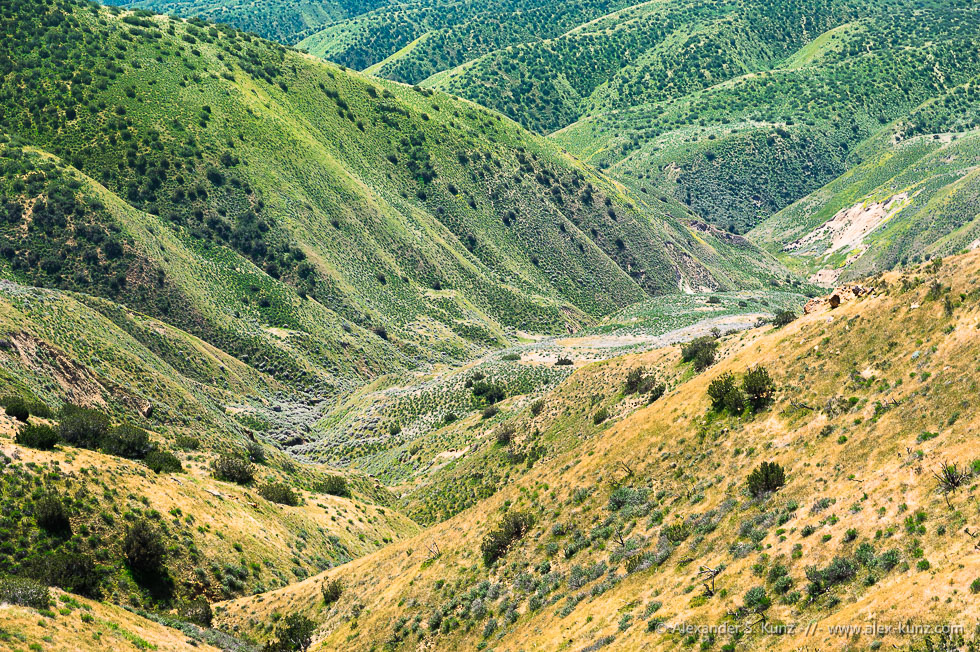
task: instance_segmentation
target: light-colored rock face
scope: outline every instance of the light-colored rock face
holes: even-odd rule
[[[828,256],[840,251],[849,251],[860,247],[867,236],[896,214],[905,204],[909,197],[907,193],[899,193],[885,201],[868,204],[860,203],[840,211],[830,220],[801,238],[787,245],[784,250],[817,256]]]

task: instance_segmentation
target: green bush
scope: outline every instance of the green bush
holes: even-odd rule
[[[681,353],[683,362],[691,362],[695,371],[700,372],[706,369],[714,363],[718,345],[715,336],[707,335],[695,339],[682,346]]]
[[[609,413],[607,407],[600,408],[594,415],[593,418],[594,423],[597,425],[601,424],[609,418]]]
[[[157,473],[178,473],[183,472],[182,463],[175,455],[167,451],[161,451],[157,450],[149,453],[144,460],[145,464],[152,470]]]
[[[341,597],[343,590],[343,586],[339,579],[333,579],[323,583],[321,588],[324,601],[327,605],[334,603]]]
[[[19,421],[26,422],[30,415],[30,410],[27,404],[22,398],[15,396],[2,398],[2,403],[5,407],[5,413]]]
[[[60,439],[58,433],[52,427],[45,425],[27,423],[22,426],[15,435],[15,442],[20,445],[39,450],[51,450],[58,444]]]
[[[254,478],[254,467],[250,461],[242,458],[226,455],[221,455],[212,462],[212,474],[217,479],[244,485],[252,482]]]
[[[70,592],[96,599],[101,598],[101,583],[104,574],[89,553],[59,551],[38,556],[32,559],[26,564],[32,577],[50,586],[56,586]]]
[[[198,438],[186,435],[181,435],[176,438],[176,445],[180,448],[186,450],[196,450],[200,448],[200,442]]]
[[[58,431],[61,439],[66,443],[73,446],[93,449],[97,449],[110,429],[110,421],[106,415],[96,410],[66,404],[59,412],[59,420]]]
[[[141,428],[127,424],[122,424],[112,429],[102,437],[99,447],[104,453],[130,459],[144,459],[155,447],[150,441],[148,433]]]
[[[769,462],[764,462],[752,471],[748,477],[748,488],[750,493],[755,497],[759,497],[777,490],[785,485],[785,473],[783,467],[777,463]]]
[[[68,512],[61,497],[53,492],[44,495],[34,502],[33,509],[35,520],[40,528],[51,534],[64,537],[70,535],[71,527]]]
[[[533,518],[529,513],[516,511],[507,513],[497,527],[486,534],[481,544],[481,551],[484,563],[489,567],[501,556],[511,544],[525,535],[533,525]]]
[[[973,594],[980,594],[980,578],[978,578],[973,580],[973,581],[970,585],[970,592]]]
[[[714,411],[728,410],[731,414],[738,415],[744,411],[746,404],[746,398],[737,384],[735,376],[731,372],[726,372],[710,382],[707,392]]]
[[[269,483],[262,486],[258,489],[259,494],[268,501],[290,506],[295,506],[299,505],[300,501],[299,495],[288,486],[282,483]]]
[[[257,442],[252,441],[247,443],[246,448],[246,457],[252,462],[256,464],[263,464],[266,460],[266,453],[262,445]]]
[[[267,642],[263,648],[263,652],[306,652],[312,643],[312,637],[317,625],[312,620],[300,614],[290,614],[282,620],[276,630],[276,638]]]
[[[342,497],[350,497],[351,494],[347,479],[343,476],[331,474],[328,474],[325,478],[316,485],[314,489],[316,492],[331,495]]]
[[[209,602],[204,597],[199,597],[182,605],[178,611],[180,618],[186,621],[194,623],[203,627],[211,628],[213,621],[213,611]]]
[[[762,410],[769,406],[772,402],[774,398],[776,386],[766,368],[758,366],[749,370],[743,378],[742,387],[750,405],[755,412]]]
[[[789,310],[780,310],[773,316],[772,323],[775,327],[780,328],[792,322],[796,319],[796,314]]]
[[[50,606],[51,599],[48,587],[33,579],[11,576],[0,577],[0,603],[23,606],[39,610],[46,609]]]
[[[163,565],[166,554],[166,549],[159,531],[146,520],[142,519],[137,521],[129,528],[123,541],[123,552],[128,565],[135,576],[140,579],[154,579],[161,575],[164,569]]]

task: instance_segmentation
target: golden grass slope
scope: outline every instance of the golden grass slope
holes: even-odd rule
[[[831,626],[958,624],[971,637],[980,617],[980,606],[969,585],[980,576],[980,551],[968,532],[980,530],[977,474],[968,475],[962,487],[944,497],[932,474],[946,461],[962,470],[979,457],[977,401],[980,309],[980,254],[970,254],[870,280],[877,292],[833,310],[808,315],[779,330],[764,328],[724,338],[720,363],[672,388],[663,399],[609,426],[607,431],[535,469],[481,504],[414,537],[288,588],[221,604],[215,613],[224,628],[264,637],[271,615],[301,611],[320,623],[314,650],[377,649],[387,641],[395,649],[466,649],[482,644],[497,650],[577,650],[598,642],[612,649],[675,649],[702,641],[719,647],[733,636],[670,632],[668,625],[741,628],[737,649],[866,649],[872,642],[901,648],[923,640],[921,635],[903,633],[841,634]],[[608,574],[620,578],[600,592],[592,579],[581,587],[584,598],[562,615],[568,596],[580,592],[561,585],[562,599],[531,611],[513,579],[518,571],[530,572],[547,559],[558,572],[608,559],[619,544],[610,537],[568,559],[548,555],[547,543],[567,543],[552,526],[588,531],[608,517],[609,494],[618,486],[647,487],[662,494],[663,524],[635,518],[625,536],[656,542],[666,526],[714,513],[716,526],[681,542],[661,565],[629,574],[613,560]],[[770,370],[779,388],[774,406],[751,419],[708,415],[707,385],[724,371],[739,373],[760,363]],[[503,594],[518,604],[511,624],[489,604],[500,624],[483,644],[484,621],[468,624],[458,607],[444,617],[462,623],[447,632],[427,627],[430,616],[483,579],[501,583]],[[806,566],[826,567],[834,557],[852,558],[861,543],[871,543],[878,554],[895,548],[903,562],[888,572],[858,570],[856,577],[807,602]],[[480,541],[508,507],[534,513],[535,526],[489,571],[480,558]],[[787,485],[768,499],[755,500],[745,492],[745,478],[760,462],[771,460],[786,467]],[[761,632],[756,614],[735,616],[748,589],[763,585],[773,601],[765,622],[786,627],[782,635]],[[785,565],[801,600],[784,605],[765,577],[776,563]],[[319,593],[322,582],[336,577],[345,585],[344,599],[326,608]],[[704,596],[698,569],[723,566],[712,595]],[[666,354],[677,364],[676,350],[646,354],[651,361]],[[778,527],[764,519],[777,513],[789,515]],[[572,499],[579,488],[589,492],[583,500]],[[654,602],[663,603],[650,615],[645,610]],[[408,625],[394,632],[401,616]],[[753,546],[750,532],[762,531]]]

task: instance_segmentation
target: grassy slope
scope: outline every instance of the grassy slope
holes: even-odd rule
[[[738,642],[747,649],[839,644],[827,625],[879,623],[963,623],[969,636],[979,614],[970,590],[980,558],[964,528],[974,530],[977,483],[974,355],[980,255],[969,254],[932,266],[870,280],[880,291],[870,298],[849,302],[833,313],[818,312],[777,331],[764,329],[725,338],[722,361],[700,376],[687,376],[659,401],[626,416],[586,442],[537,466],[524,477],[472,509],[411,539],[326,574],[345,583],[344,603],[325,608],[317,595],[322,576],[270,594],[224,604],[220,621],[241,631],[252,631],[273,612],[303,611],[322,623],[318,649],[369,649],[386,641],[395,647],[477,645],[487,630],[493,647],[577,649],[600,640],[619,649],[676,649],[687,636],[652,630],[648,623],[753,624],[757,615],[725,616],[742,605],[748,589],[761,585],[773,600],[768,622],[800,625],[789,637],[752,633]],[[751,419],[706,415],[708,382],[726,370],[738,371],[764,363],[780,386],[774,407]],[[897,567],[857,566],[857,575],[806,601],[804,566],[826,566],[835,555],[852,560],[863,543],[871,544],[877,559],[888,549],[897,550]],[[507,508],[530,510],[535,526],[490,570],[480,561],[479,542]],[[747,473],[764,460],[776,460],[787,468],[787,486],[768,499],[754,500],[744,490]],[[931,475],[944,460],[975,470],[946,503]],[[795,604],[784,604],[768,572],[778,564],[785,565],[794,590],[803,594]],[[628,550],[651,555],[648,568],[627,574],[615,532],[621,532]],[[678,364],[675,350],[662,350],[625,362],[672,369]],[[722,566],[714,596],[702,597],[698,568]],[[860,636],[852,642],[864,646],[879,638],[887,645],[921,643],[921,636]],[[952,316],[944,315],[943,300],[923,300],[932,281],[948,286]],[[609,509],[613,488],[626,486],[627,507]],[[472,614],[477,597],[495,619],[497,630],[485,628],[490,615]],[[819,622],[817,633],[805,634],[809,622]],[[583,534],[585,547],[570,545]]]

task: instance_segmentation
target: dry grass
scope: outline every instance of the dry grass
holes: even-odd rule
[[[506,504],[535,510],[539,525],[505,557],[505,564],[541,561],[553,522],[579,523],[586,532],[603,518],[611,481],[624,481],[624,461],[635,474],[625,482],[665,491],[668,520],[708,511],[733,498],[739,505],[693,548],[685,541],[661,567],[630,575],[600,596],[582,601],[566,618],[558,617],[556,605],[526,613],[489,643],[496,649],[550,650],[583,648],[602,636],[616,635],[611,649],[677,649],[684,639],[676,634],[649,633],[639,614],[654,597],[664,605],[656,614],[675,624],[721,625],[749,588],[765,583],[751,571],[762,553],[787,565],[799,591],[804,592],[804,565],[826,565],[835,555],[850,556],[860,542],[872,541],[878,551],[895,546],[912,568],[896,568],[866,587],[863,576],[833,591],[837,604],[773,604],[768,622],[800,625],[795,632],[781,637],[750,633],[738,645],[750,649],[844,649],[880,638],[886,646],[911,643],[909,636],[845,637],[827,632],[828,624],[955,623],[972,629],[980,614],[968,584],[980,574],[980,553],[963,528],[980,529],[976,477],[945,501],[931,473],[944,461],[956,461],[962,468],[978,457],[977,385],[979,254],[948,259],[939,271],[922,268],[904,276],[926,281],[902,292],[902,273],[891,273],[873,283],[891,290],[804,317],[778,331],[766,328],[727,337],[722,347],[723,360],[701,375],[684,380],[658,402],[628,416],[597,437],[535,469],[478,506],[418,535],[326,573],[347,585],[344,601],[325,610],[319,599],[320,576],[281,590],[222,604],[218,620],[238,632],[254,631],[274,613],[305,612],[322,624],[317,649],[369,649],[390,637],[393,621],[401,614],[426,616],[445,597],[433,588],[438,579],[465,587],[489,576],[479,557],[479,542]],[[708,382],[724,371],[740,372],[759,363],[768,366],[781,390],[774,408],[752,419],[706,418]],[[771,528],[754,553],[735,560],[726,548],[738,539],[739,521],[792,500],[800,506],[781,534]],[[785,465],[789,483],[767,503],[755,504],[743,493],[745,476],[764,459]],[[425,648],[476,646],[482,626],[446,635],[424,634]],[[717,581],[718,595],[701,601],[697,569],[726,563]],[[952,286],[953,317],[946,316],[942,300],[924,300],[932,280]],[[859,401],[842,414],[828,415],[821,409],[831,398],[853,396]],[[926,512],[925,534],[907,534],[902,521],[918,510]],[[576,487],[592,487],[592,497],[580,506],[568,500]],[[633,626],[617,633],[617,621],[625,609],[636,616]],[[812,504],[823,497],[837,501],[821,513],[811,513]],[[656,537],[658,527],[641,522],[633,532]],[[567,571],[571,564],[557,555],[552,568]],[[918,571],[916,548],[931,567]],[[809,622],[818,621],[819,631],[807,636],[804,630]],[[668,356],[677,364],[676,349],[647,356]],[[801,537],[803,525],[815,526],[815,534]],[[853,542],[843,540],[847,529],[857,531]],[[608,557],[590,550],[589,562]],[[793,544],[801,544],[801,556],[793,558]],[[924,430],[939,435],[919,441]],[[875,402],[885,407],[875,419]],[[437,546],[439,558],[426,562]]]

